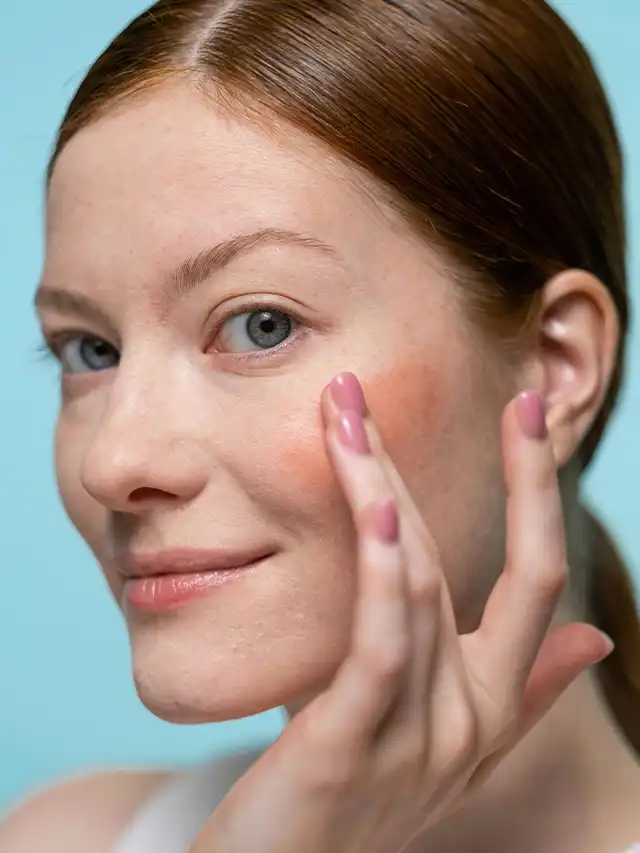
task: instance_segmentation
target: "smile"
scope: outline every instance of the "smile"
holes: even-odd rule
[[[214,550],[201,551],[192,549],[184,549],[147,554],[129,555],[119,561],[120,572],[125,580],[122,599],[122,603],[137,610],[148,612],[160,612],[174,609],[194,599],[210,595],[214,591],[251,573],[275,552],[265,548],[248,551]]]

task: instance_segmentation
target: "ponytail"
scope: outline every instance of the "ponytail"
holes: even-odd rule
[[[640,623],[633,583],[620,554],[604,527],[589,511],[585,509],[592,562],[592,567],[587,590],[588,619],[611,637],[615,644],[615,651],[597,667],[600,685],[616,721],[636,753],[640,756]]]

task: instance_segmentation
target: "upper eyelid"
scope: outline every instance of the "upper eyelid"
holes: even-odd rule
[[[235,316],[262,310],[276,310],[291,317],[298,325],[316,331],[331,331],[334,327],[334,323],[327,318],[319,315],[317,311],[305,304],[277,294],[265,293],[234,297],[226,300],[211,311],[207,320],[206,328],[211,329],[212,324],[217,328],[229,319]],[[225,307],[228,302],[233,303]]]
[[[301,325],[309,325],[309,321],[302,316],[302,312],[292,309],[287,306],[283,306],[275,302],[257,300],[244,306],[240,305],[234,307],[223,313],[221,317],[216,318],[216,326],[220,326],[229,320],[239,316],[251,314],[255,312],[273,310],[283,314],[289,316]]]
[[[71,338],[82,337],[87,337],[99,339],[119,349],[120,345],[119,336],[115,330],[101,328],[89,319],[85,321],[81,318],[71,318],[66,321],[62,319],[48,319],[40,322],[40,335],[46,343],[64,341]]]
[[[263,310],[273,310],[290,317],[296,324],[304,326],[310,325],[300,313],[294,309],[286,308],[275,303],[256,299],[249,304],[237,306],[230,308],[220,317],[216,318],[216,327],[222,326],[229,320]],[[55,353],[60,347],[72,340],[80,338],[90,338],[102,341],[119,350],[117,345],[112,343],[106,336],[83,329],[77,328],[62,329],[55,331],[50,331],[44,328],[41,329],[42,344]]]
[[[234,297],[240,302],[229,305],[225,311],[223,303],[212,310],[206,323],[214,326],[210,333],[216,332],[215,336],[209,338],[209,347],[213,342],[224,323],[235,317],[253,313],[260,310],[276,310],[291,317],[297,327],[290,338],[275,347],[255,351],[232,353],[219,353],[241,359],[245,358],[266,357],[271,352],[275,353],[286,348],[303,336],[303,332],[329,325],[304,316],[303,308],[292,307],[288,304],[282,304],[287,299],[273,294],[253,294],[246,297]],[[71,340],[83,337],[101,340],[120,352],[121,345],[110,340],[108,336],[88,329],[76,326],[58,330],[49,330],[42,328],[43,345],[59,360],[61,347]],[[221,316],[215,316],[223,308]]]
[[[279,305],[274,302],[262,301],[258,297],[249,305],[244,307],[241,305],[229,310],[226,316],[217,319],[215,326],[216,333],[210,340],[209,346],[213,345],[226,322],[262,310],[274,310],[290,317],[294,322],[294,328],[291,335],[281,343],[269,348],[234,352],[217,352],[221,356],[234,358],[238,360],[253,360],[267,358],[271,354],[275,355],[287,349],[303,336],[305,331],[311,331],[311,324],[294,310]]]
[[[114,340],[118,337],[116,328],[107,313],[102,309],[98,303],[80,293],[41,286],[36,293],[35,308],[44,337],[48,334],[47,329],[50,325],[55,329],[58,325],[63,324],[65,329],[69,328],[78,329],[79,333],[88,334],[88,329],[95,330],[90,333],[107,340]],[[100,330],[97,334],[96,329]]]
[[[114,344],[102,335],[75,328],[56,331],[50,331],[42,330],[42,335],[43,343],[55,354],[60,347],[72,340],[79,338],[91,338],[102,341],[116,349],[120,348]]]

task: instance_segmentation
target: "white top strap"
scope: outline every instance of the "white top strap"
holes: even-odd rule
[[[112,853],[185,853],[214,810],[234,784],[260,755],[259,751],[247,752],[214,762],[177,776],[159,789],[138,811],[115,847]]]

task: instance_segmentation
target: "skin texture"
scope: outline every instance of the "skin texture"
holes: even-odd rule
[[[499,379],[489,351],[480,359],[469,359],[478,343],[459,310],[450,279],[434,255],[395,215],[379,206],[348,167],[299,139],[288,142],[218,113],[201,94],[173,91],[120,112],[76,136],[62,156],[51,183],[44,288],[67,288],[96,300],[106,315],[104,324],[45,308],[41,313],[49,339],[73,329],[105,339],[123,354],[118,370],[65,375],[55,457],[61,493],[69,515],[100,561],[117,600],[123,587],[116,568],[122,555],[184,546],[229,547],[274,543],[279,552],[257,573],[171,614],[154,617],[127,612],[136,682],[142,701],[163,718],[188,722],[244,716],[278,704],[295,702],[328,682],[346,650],[353,599],[354,538],[350,514],[324,449],[319,412],[320,392],[336,373],[347,369],[359,374],[398,467],[439,541],[461,623],[470,626],[479,615],[477,607],[501,564],[503,491],[497,423],[514,381],[508,374]],[[212,352],[220,312],[257,292],[299,312],[309,328],[289,350],[250,363],[242,353]],[[231,236],[267,227],[294,229],[332,246],[335,258],[305,246],[264,246],[236,259],[186,296],[168,299],[161,284],[181,261]],[[225,345],[250,347],[248,338],[223,336]],[[125,139],[140,140],[133,150]]]
[[[581,271],[567,271],[549,282],[542,297],[539,328],[517,359],[467,318],[452,269],[393,211],[379,201],[371,180],[292,128],[229,115],[212,99],[180,83],[124,104],[78,134],[63,151],[53,174],[47,205],[47,250],[42,285],[92,299],[101,314],[39,303],[43,332],[55,351],[66,359],[78,341],[60,345],[60,335],[99,337],[122,354],[118,368],[63,375],[61,408],[56,437],[56,467],[62,500],[74,524],[95,553],[118,603],[123,593],[118,567],[126,555],[179,547],[238,547],[270,545],[277,552],[258,571],[168,614],[148,615],[125,609],[135,682],[142,701],[159,717],[182,723],[242,717],[283,703],[294,714],[327,687],[348,649],[355,596],[355,534],[349,506],[325,451],[319,403],[323,389],[338,372],[353,371],[362,382],[370,411],[388,452],[437,545],[460,633],[474,629],[504,561],[505,501],[499,425],[507,401],[524,388],[536,388],[545,400],[552,449],[559,466],[571,460],[600,408],[611,374],[617,336],[615,313],[604,287]],[[640,838],[636,815],[640,784],[634,760],[611,724],[592,680],[585,675],[496,774],[465,814],[434,829],[428,853],[468,850],[567,853],[569,837],[586,853],[619,848]],[[171,296],[165,282],[183,260],[235,235],[267,228],[292,229],[332,247],[330,252],[299,245],[263,245],[235,258],[189,292]],[[297,311],[307,330],[279,352],[251,361],[236,350],[222,313],[251,311],[245,299],[256,295],[284,311]],[[564,476],[570,561],[581,530],[574,522],[577,479],[570,463]],[[572,618],[564,601],[556,621]],[[22,824],[37,826],[37,809]]]

